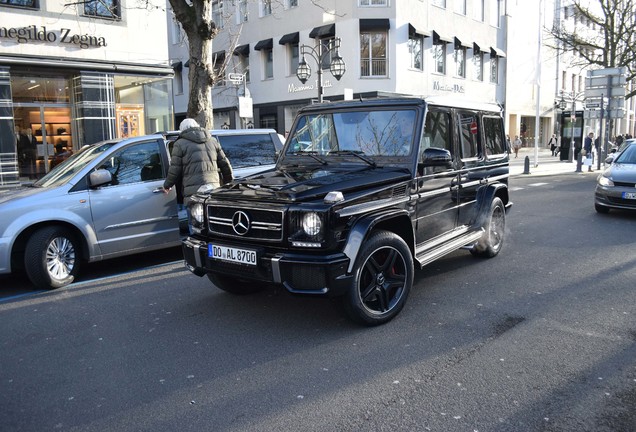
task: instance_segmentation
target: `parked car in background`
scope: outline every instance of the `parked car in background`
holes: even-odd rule
[[[611,149],[609,154],[605,161],[608,164],[612,163],[615,158],[628,146],[632,143],[636,143],[636,139],[628,139],[630,140],[625,140],[621,145]]]
[[[24,270],[33,284],[40,289],[59,288],[72,282],[84,263],[165,248],[179,245],[183,235],[187,233],[187,218],[178,212],[176,187],[165,195],[162,188],[170,161],[168,146],[170,142],[160,134],[118,140],[104,141],[84,147],[53,168],[49,173],[36,182],[13,189],[0,190],[0,275]],[[282,144],[276,134],[266,143],[262,136],[233,132],[226,132],[241,146],[241,150],[230,154],[236,177],[267,169],[275,160],[277,151]]]
[[[612,209],[619,209],[636,210],[636,140],[629,140],[624,148],[618,152],[610,166],[604,172],[598,176],[595,192],[595,208],[598,213],[607,213]]]

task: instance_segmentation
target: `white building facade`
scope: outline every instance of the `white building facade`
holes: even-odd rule
[[[303,45],[316,49],[318,44],[340,39],[339,53],[346,65],[346,71],[339,81],[334,78],[328,68],[330,56],[326,55],[323,71],[323,91],[325,100],[341,100],[345,98],[373,97],[397,94],[421,96],[444,94],[461,99],[503,103],[505,99],[506,51],[504,2],[497,0],[326,0],[314,3],[295,0],[272,1],[237,0],[233,2],[213,1],[214,21],[222,27],[213,42],[213,51],[218,67],[226,63],[225,77],[243,75],[245,82],[237,85],[228,80],[213,87],[214,128],[271,127],[282,133],[288,131],[299,108],[318,99],[317,60],[308,55],[304,57],[311,70],[311,76],[303,85],[296,76],[296,70],[302,58]],[[169,19],[171,60],[176,65],[174,102],[177,122],[185,116],[188,95],[186,63],[188,55],[178,25]],[[253,108],[252,117],[239,117],[239,100],[246,92],[251,96]]]
[[[56,153],[77,151],[83,145],[106,139],[146,134],[173,128],[172,85],[173,70],[169,63],[167,31],[165,26],[166,12],[155,8],[149,10],[127,7],[118,0],[90,0],[69,5],[60,0],[5,0],[0,5],[0,185],[11,184],[25,178],[37,178],[49,171]]]

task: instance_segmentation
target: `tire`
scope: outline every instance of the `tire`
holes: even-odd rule
[[[79,242],[69,230],[59,227],[46,227],[35,232],[29,239],[26,245],[24,261],[26,273],[33,284],[39,289],[56,289],[72,283],[79,271],[81,262]]]
[[[207,275],[210,281],[218,288],[229,293],[237,295],[247,295],[256,293],[262,291],[266,285],[260,282],[230,277],[213,273],[208,273]]]
[[[342,298],[342,304],[347,315],[354,321],[367,326],[374,326],[386,323],[395,317],[404,306],[413,283],[414,271],[413,258],[410,250],[404,240],[392,232],[384,231],[379,231],[372,234],[368,240],[364,243],[357,258],[353,271],[354,277],[348,291]]]
[[[495,197],[491,203],[489,215],[483,226],[485,232],[479,241],[478,240],[470,251],[474,256],[490,258],[497,256],[503,245],[505,233],[505,208],[501,198]]]
[[[595,204],[595,208],[596,212],[603,214],[607,214],[610,212],[610,208],[608,207],[597,204]]]

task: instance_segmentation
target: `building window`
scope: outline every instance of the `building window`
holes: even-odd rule
[[[359,0],[359,7],[384,7],[388,6],[388,0]]]
[[[298,6],[298,0],[288,0],[287,8],[293,8]]]
[[[218,29],[224,29],[223,8],[223,1],[219,0],[214,0],[216,1],[212,1],[212,20],[215,24]]]
[[[171,36],[171,41],[173,45],[181,44],[182,40],[181,26],[180,24],[177,20],[173,13],[172,15]]]
[[[435,66],[435,72],[441,74],[445,74],[446,70],[446,42],[440,42],[433,45],[432,53],[433,55],[433,59]]]
[[[184,90],[183,85],[183,71],[180,67],[178,70],[175,70],[174,79],[173,77],[175,93],[177,95],[182,95]]]
[[[454,0],[455,2],[455,13],[461,14],[462,15],[466,15],[466,9],[467,11],[466,4],[466,0]]]
[[[491,8],[490,9],[491,13],[490,18],[490,23],[492,26],[499,27],[500,13],[500,0],[490,0],[491,4]]]
[[[221,52],[213,54],[213,65],[214,79],[215,81],[214,86],[216,87],[225,86],[225,69],[224,65],[225,61],[225,52]]]
[[[38,0],[0,0],[0,6],[10,6],[21,7],[25,8],[38,9],[39,5]]]
[[[261,116],[260,121],[260,127],[262,128],[271,129],[275,129],[277,126],[277,116],[274,114],[267,114],[269,115],[265,115]]]
[[[433,0],[432,3],[435,7],[436,6],[443,8],[446,8],[446,0]]]
[[[262,50],[263,61],[264,79],[272,79],[274,75],[273,74],[273,52],[271,48],[267,49]]]
[[[120,18],[120,9],[119,0],[87,0],[84,4],[84,14],[87,15],[96,17],[116,19]]]
[[[466,77],[466,49],[460,46],[455,48],[454,53],[454,58],[456,69],[456,76],[464,78]]]
[[[565,71],[562,72],[561,84],[561,88],[562,90],[566,90],[566,84],[567,72]]]
[[[248,3],[247,5],[248,0],[238,0],[237,4],[236,23],[239,24],[243,23],[248,21]]]
[[[495,56],[491,56],[490,63],[490,82],[496,84],[498,81],[498,58]]]
[[[360,46],[361,76],[366,77],[383,77],[387,76],[387,31],[379,31],[377,32],[371,31],[369,32],[364,32],[360,34]]]
[[[410,68],[419,70],[423,70],[422,54],[423,38],[417,34],[413,34],[409,36],[408,45],[410,60]]]
[[[485,0],[474,0],[473,3],[473,18],[476,20],[483,22],[484,20],[484,9],[485,11],[484,4]]]
[[[261,0],[261,17],[267,16],[272,14],[272,0]]]
[[[480,51],[474,51],[473,54],[473,63],[474,79],[478,81],[483,81],[483,53]]]
[[[289,63],[289,75],[295,75],[299,64],[299,43],[287,44],[287,48]]]

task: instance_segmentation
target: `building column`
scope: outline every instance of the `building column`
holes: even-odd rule
[[[14,126],[13,106],[9,68],[4,67],[0,67],[0,187],[15,185],[19,184],[19,179],[17,155],[17,144]]]
[[[115,138],[116,134],[116,124],[114,79],[112,74],[93,72],[82,72],[72,79],[72,88],[73,134],[77,137],[77,141],[80,148],[84,145]]]

